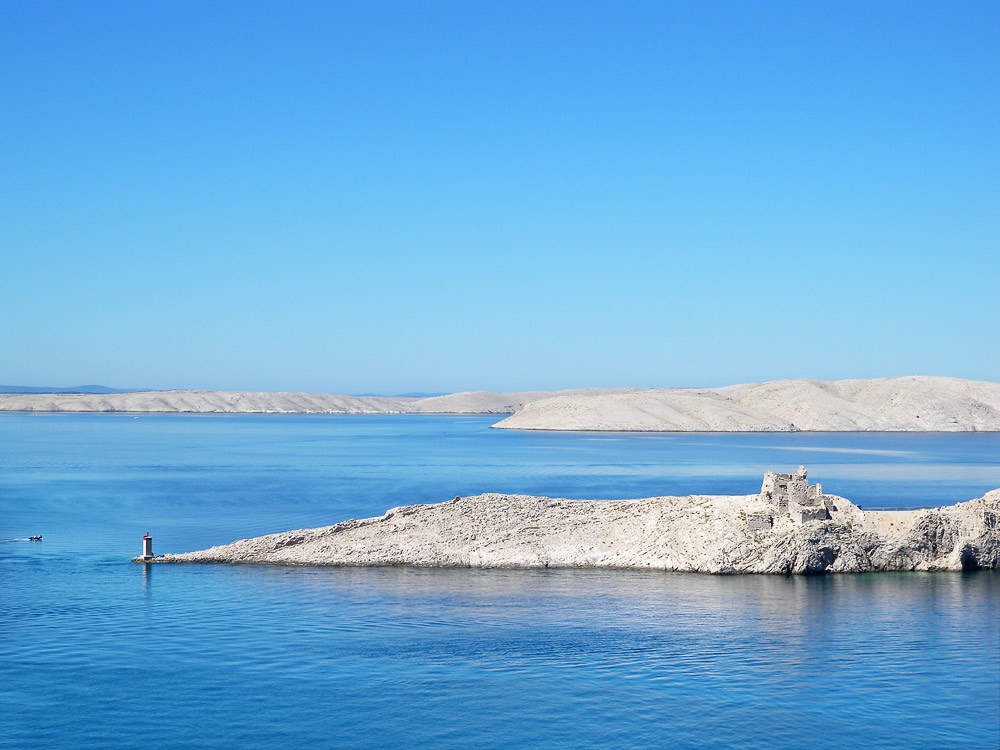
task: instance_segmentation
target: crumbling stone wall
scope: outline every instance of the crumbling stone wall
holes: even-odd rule
[[[765,513],[751,513],[747,515],[747,525],[749,530],[772,530],[774,521],[772,515]]]
[[[791,475],[781,474],[769,470],[765,472],[760,495],[766,502],[774,507],[780,512],[787,512],[788,504],[788,485]]]
[[[806,471],[801,465],[795,475],[789,475],[787,489],[789,503],[793,502],[802,505],[807,504],[807,500],[809,488]]]
[[[822,506],[816,507],[801,507],[797,509],[798,516],[798,520],[802,523],[815,520],[826,520],[830,517],[826,508]]]

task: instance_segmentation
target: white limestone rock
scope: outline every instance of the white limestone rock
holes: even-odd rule
[[[632,500],[590,501],[516,495],[487,494],[440,503],[393,508],[381,517],[346,521],[332,526],[267,535],[197,552],[160,556],[155,563],[265,563],[356,566],[398,565],[526,568],[563,567],[633,568],[712,573],[812,574],[834,572],[967,570],[1000,567],[1000,490],[994,490],[979,499],[930,510],[865,512],[842,497],[826,495],[832,502],[829,520],[800,523],[787,514],[773,514],[772,529],[753,529],[747,517],[769,511],[761,495],[662,497]]]
[[[0,411],[47,412],[204,413],[311,413],[334,414],[512,414],[531,401],[572,393],[581,395],[613,393],[615,389],[585,389],[574,391],[538,391],[507,393],[467,392],[430,397],[350,396],[317,393],[208,391],[190,390],[150,391],[108,394],[0,394]]]
[[[952,378],[910,377],[842,381],[786,380],[713,389],[634,389],[610,393],[570,394],[529,402],[512,416],[493,426],[506,429],[600,431],[707,431],[730,432],[819,431],[1000,431],[1000,383]]]
[[[505,393],[471,392],[424,398],[343,396],[330,394],[209,391],[169,391],[108,394],[0,394],[0,411],[74,412],[307,413],[394,414],[429,413],[514,415],[494,425],[498,428],[544,430],[650,431],[1000,431],[1000,383],[937,377],[907,377],[848,381],[786,380],[713,389],[593,389]]]

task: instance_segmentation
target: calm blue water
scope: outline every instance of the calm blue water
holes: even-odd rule
[[[969,499],[1000,485],[1000,434],[669,435],[556,434],[489,430],[490,417],[1,415],[0,420],[0,539],[44,534],[44,542],[0,541],[0,745],[12,747],[424,747],[842,747],[983,748],[1000,746],[1000,576],[994,573],[801,578],[708,576],[620,571],[507,571],[134,565],[142,531],[152,531],[156,553],[196,549],[242,537],[383,513],[389,507],[488,491],[594,498],[757,491],[764,468],[788,469],[802,462],[825,488],[868,507],[917,507]]]

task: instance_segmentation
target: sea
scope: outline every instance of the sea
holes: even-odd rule
[[[991,571],[820,576],[715,576],[648,571],[371,568],[209,565],[146,566],[130,562],[148,530],[156,553],[188,551],[268,533],[382,514],[392,507],[489,492],[597,499],[757,492],[765,469],[788,471],[805,464],[811,480],[865,508],[918,508],[972,499],[1000,485],[1000,434],[832,434],[564,433],[494,430],[495,416],[4,414],[0,416],[0,742],[2,748],[852,748],[997,748],[1000,744],[1000,574]]]

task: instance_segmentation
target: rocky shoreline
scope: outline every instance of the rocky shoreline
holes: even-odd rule
[[[600,501],[492,494],[456,498],[447,502],[394,508],[382,516],[242,540],[196,552],[163,555],[141,563],[220,563],[367,566],[397,565],[488,568],[618,568],[729,574],[805,574],[889,571],[962,571],[1000,568],[1000,488],[977,499],[932,509],[899,511],[864,511],[843,497],[824,494],[818,485],[808,486],[803,469],[799,475],[767,474],[760,494],[741,496],[700,495]]]

